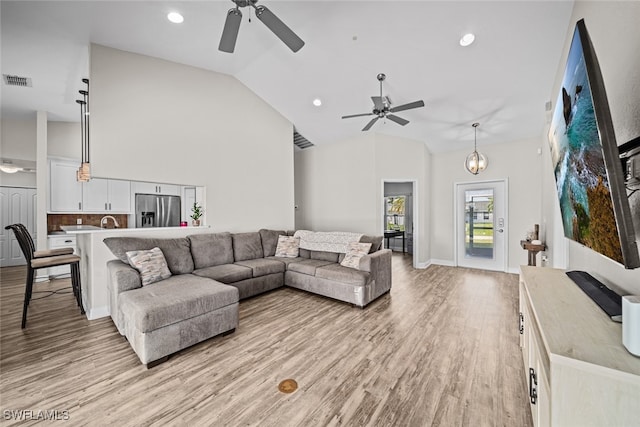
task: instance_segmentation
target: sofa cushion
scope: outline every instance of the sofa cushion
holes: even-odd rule
[[[129,264],[126,252],[138,250],[148,250],[157,247],[162,251],[172,274],[182,274],[191,273],[194,269],[194,263],[191,254],[189,238],[168,238],[170,239],[154,238],[118,237],[111,237],[103,239],[103,241],[113,254],[123,262]]]
[[[235,287],[221,284],[211,280],[189,274],[172,277],[145,287],[121,293],[118,304],[120,312],[125,313],[125,322],[130,322],[142,333],[148,332],[201,315],[238,302],[239,294]]]
[[[159,248],[156,247],[150,250],[130,251],[126,252],[130,264],[139,272],[142,286],[145,286],[168,278],[172,275],[168,268],[166,260],[162,252]]]
[[[311,257],[311,251],[309,250],[300,248],[299,251],[299,256],[303,258],[310,259]]]
[[[264,254],[262,246],[260,234],[257,232],[251,232],[247,233],[240,233],[232,234],[233,243],[234,259],[236,262],[250,259],[264,258]]]
[[[371,243],[371,247],[368,253],[372,253],[376,252],[382,248],[383,236],[373,236],[363,235],[359,240],[360,243]]]
[[[299,245],[300,239],[296,237],[292,236],[279,236],[278,239],[277,246],[275,254],[276,257],[293,258],[297,258],[299,255]]]
[[[340,263],[340,265],[351,268],[359,269],[360,260],[366,255],[368,254],[371,247],[371,243],[366,243],[352,242],[348,244],[346,256],[344,258]]]
[[[196,270],[192,273],[195,275],[215,280],[227,284],[247,279],[252,278],[252,269],[247,267],[234,264],[223,264],[225,265],[214,266]]]
[[[276,261],[282,263],[285,267],[292,263],[299,262],[304,260],[306,259],[301,257],[293,258],[288,258],[272,256],[270,257],[266,257],[265,260],[271,260]]]
[[[328,265],[333,264],[332,262],[328,261],[313,259],[303,259],[302,261],[288,264],[287,270],[301,273],[313,276],[316,274],[316,268]]]
[[[334,263],[338,262],[339,253],[330,252],[322,251],[317,251],[311,250],[310,253],[310,257],[311,259],[327,261]]]
[[[285,270],[285,264],[277,261],[261,258],[263,259],[258,259],[239,261],[234,264],[237,265],[249,268],[252,270],[252,277],[259,277],[264,276],[270,274],[279,273],[283,273]]]
[[[320,267],[316,269],[315,277],[344,283],[357,286],[365,286],[370,277],[370,273],[364,271],[356,270],[352,268],[342,266],[338,264],[331,264],[329,265]]]
[[[231,234],[226,231],[221,233],[201,234],[188,236],[191,246],[191,250],[195,269],[199,269],[214,266],[226,264],[231,264],[234,262],[233,253],[233,246]]]
[[[283,235],[287,235],[287,232],[283,230],[276,230],[261,229],[259,232],[261,238],[264,257],[273,256],[275,255],[276,250],[279,236]]]

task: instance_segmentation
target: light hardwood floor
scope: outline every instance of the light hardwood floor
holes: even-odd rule
[[[518,279],[516,275],[439,266],[414,271],[407,256],[393,254],[393,290],[363,310],[332,300],[286,287],[240,303],[240,326],[233,335],[214,338],[173,355],[167,362],[147,371],[108,317],[90,322],[80,314],[70,293],[31,302],[26,330],[20,330],[20,322],[25,270],[19,267],[3,268],[0,289],[0,425],[10,425],[16,421],[5,419],[5,410],[68,410],[69,418],[65,425],[119,425],[307,426],[326,425],[419,426],[439,425],[500,426],[531,426],[531,420],[517,332]],[[300,387],[289,395],[277,391],[280,380],[293,377]],[[58,280],[35,288],[58,288],[69,284],[69,280]]]

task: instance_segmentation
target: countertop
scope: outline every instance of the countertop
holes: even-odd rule
[[[82,234],[93,233],[112,232],[116,231],[124,233],[130,232],[141,231],[170,230],[168,229],[192,229],[209,228],[207,225],[196,227],[191,226],[185,227],[156,227],[134,228],[102,228],[94,226],[86,225],[64,225],[59,227],[65,232],[69,234]]]

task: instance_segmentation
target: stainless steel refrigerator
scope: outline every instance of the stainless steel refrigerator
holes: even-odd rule
[[[135,198],[136,214],[136,228],[157,227],[171,227],[180,225],[181,213],[181,200],[179,196],[156,195],[146,194],[136,194]]]

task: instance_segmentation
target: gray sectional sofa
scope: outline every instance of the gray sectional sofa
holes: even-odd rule
[[[360,242],[372,243],[370,253],[362,258],[358,269],[346,267],[339,264],[346,254],[300,249],[298,258],[275,257],[278,236],[292,234],[284,231],[263,229],[258,232],[232,234],[227,232],[194,235],[183,238],[162,239],[117,237],[104,239],[104,242],[118,259],[107,262],[111,316],[119,332],[126,337],[141,361],[149,367],[161,362],[175,352],[212,337],[233,332],[238,324],[238,301],[284,286],[296,288],[343,301],[362,308],[391,289],[391,250],[382,249],[382,237],[361,236]],[[138,271],[128,264],[126,251],[148,250],[158,246],[163,252],[171,277],[143,287]]]

